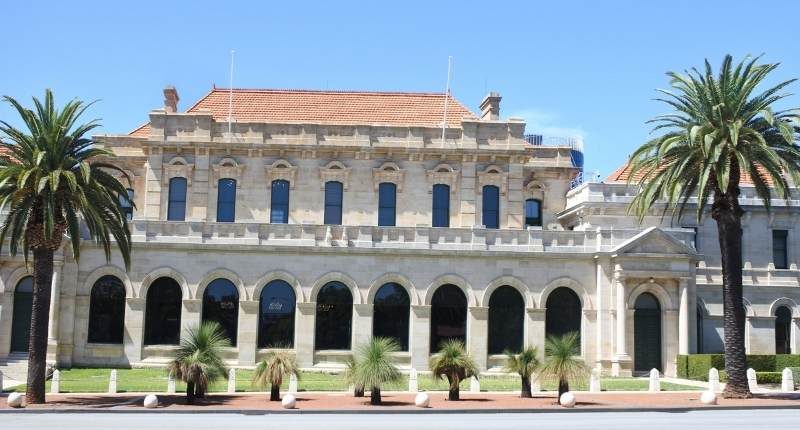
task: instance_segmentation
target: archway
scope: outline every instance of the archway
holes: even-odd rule
[[[160,277],[153,282],[147,290],[145,317],[145,330],[144,345],[175,345],[179,343],[180,335],[180,326],[182,303],[182,293],[181,286],[174,279],[167,277]]]
[[[105,275],[98,279],[91,288],[90,299],[88,337],[88,343],[122,344],[124,335],[125,293],[124,283],[114,275]]]
[[[315,350],[349,350],[351,346],[353,302],[353,296],[346,285],[337,281],[332,281],[323,286],[317,295],[315,330]]]
[[[662,366],[661,348],[662,344],[661,340],[661,308],[657,298],[652,293],[642,293],[636,300],[634,308],[634,372],[648,372],[653,368],[663,371]]]
[[[433,353],[438,352],[442,343],[448,340],[459,340],[466,344],[467,299],[461,289],[455,285],[450,284],[446,284],[441,286],[434,292],[431,303],[430,352]]]
[[[779,306],[775,312],[775,354],[791,354],[791,327],[792,317],[791,310],[785,306]]]
[[[228,337],[232,346],[237,346],[238,322],[239,293],[234,283],[227,279],[223,278],[218,278],[208,284],[203,294],[202,321],[213,321],[217,322]]]
[[[516,288],[505,285],[493,291],[489,301],[488,334],[488,354],[502,354],[508,351],[515,353],[522,351],[524,330],[524,299]]]
[[[33,289],[33,276],[26,276],[18,282],[14,292],[14,299],[12,319],[11,352],[28,352],[32,311]]]
[[[395,340],[400,347],[400,351],[408,351],[409,345],[409,329],[410,299],[407,291],[399,284],[391,282],[385,284],[379,288],[375,295],[373,306],[373,337],[386,337]]]
[[[582,307],[580,299],[576,293],[571,289],[567,287],[558,287],[551,292],[548,296],[545,305],[546,309],[545,334],[547,338],[553,336],[558,337],[573,332],[578,333],[580,342],[582,311]]]
[[[258,348],[293,348],[294,344],[295,318],[295,311],[296,299],[294,289],[287,281],[277,279],[270,282],[262,289],[259,300],[260,304],[258,335]]]

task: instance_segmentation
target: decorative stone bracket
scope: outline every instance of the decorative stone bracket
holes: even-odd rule
[[[269,165],[265,166],[265,170],[268,183],[269,184],[276,180],[285,180],[289,182],[290,189],[294,189],[295,185],[298,168],[287,161],[287,160],[280,159]]]
[[[241,188],[242,178],[246,166],[238,164],[233,158],[224,158],[217,164],[212,167],[213,171],[213,186],[217,188],[219,179],[228,178],[236,180],[236,185],[237,189]]]
[[[320,167],[320,179],[321,181],[320,186],[323,191],[326,183],[330,181],[336,181],[342,183],[344,191],[348,189],[348,183],[350,171],[351,168],[338,161],[332,161],[324,167]]]
[[[178,177],[184,177],[187,181],[187,186],[191,186],[193,180],[194,164],[187,163],[186,160],[181,157],[175,157],[167,164],[163,165],[162,185],[167,186],[171,178]]]
[[[484,171],[478,173],[478,189],[476,190],[478,194],[482,194],[483,186],[490,185],[498,187],[501,195],[505,195],[507,191],[508,174],[498,167],[490,164]]]
[[[402,192],[404,181],[404,177],[405,171],[396,164],[391,162],[387,162],[382,164],[379,168],[374,168],[373,173],[374,187],[377,192],[379,188],[380,183],[392,183],[396,185],[398,192]]]
[[[428,178],[429,193],[432,192],[433,186],[437,184],[449,185],[451,194],[454,195],[457,193],[459,181],[459,172],[447,164],[443,163],[438,165],[433,169],[426,172],[427,180]]]

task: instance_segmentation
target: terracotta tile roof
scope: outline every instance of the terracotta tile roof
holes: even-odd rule
[[[631,183],[638,183],[644,176],[644,172],[639,170],[631,180],[631,167],[629,162],[627,162],[618,168],[605,179],[605,182],[614,183],[628,182],[630,180]],[[753,185],[753,181],[748,172],[742,172],[740,183],[747,185]],[[767,184],[772,185],[772,179],[768,176],[764,175],[764,179],[766,180]],[[758,167],[758,172],[763,172],[762,168]]]
[[[307,123],[317,123],[401,125],[412,125],[426,127],[440,127],[444,115],[445,93],[374,92],[360,91],[285,90],[267,89],[233,89],[233,119],[238,122]],[[215,88],[186,111],[191,112],[210,111],[216,121],[226,121],[228,116],[230,91],[223,88]],[[453,97],[448,95],[448,126],[459,128],[462,118],[477,119],[475,115]],[[131,136],[148,136],[150,125],[144,124],[130,133]]]
[[[11,155],[11,151],[7,148],[2,146],[0,146],[0,157],[9,156]]]

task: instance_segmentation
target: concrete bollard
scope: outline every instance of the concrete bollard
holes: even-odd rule
[[[531,391],[532,393],[541,392],[541,384],[539,378],[538,380],[538,375],[531,375],[530,382],[531,387]]]
[[[232,368],[230,370],[229,368],[228,383],[227,392],[230,393],[235,393],[236,391],[236,370]]]
[[[660,375],[657,369],[653,368],[650,372],[649,377],[649,387],[648,391],[653,392],[660,392]]]
[[[747,371],[747,375],[748,385],[751,392],[754,392],[758,390],[757,379],[756,373],[754,369],[748,367]]]
[[[416,369],[412,368],[409,373],[409,382],[408,391],[412,393],[414,393],[418,392],[418,373]]]
[[[60,372],[57,368],[55,371],[54,369],[51,379],[51,394],[56,394],[60,393]]]
[[[708,391],[717,392],[719,391],[720,380],[719,379],[719,371],[715,368],[709,369],[708,382]]]
[[[168,394],[175,394],[176,390],[176,381],[173,375],[169,374],[168,378],[167,391]]]
[[[298,392],[298,379],[296,374],[292,373],[289,378],[289,380],[288,393],[295,394]]]
[[[472,376],[470,379],[470,392],[473,393],[479,393],[480,391],[480,382],[476,376]]]
[[[108,393],[113,394],[117,393],[117,370],[113,369],[110,374],[109,381],[108,389]]]
[[[589,392],[601,392],[600,370],[595,368],[591,372],[590,379],[590,383]]]
[[[781,389],[784,392],[794,392],[794,386],[793,375],[792,371],[788,368],[784,368],[782,372],[782,376]]]

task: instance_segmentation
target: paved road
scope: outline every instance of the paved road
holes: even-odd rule
[[[118,430],[137,429],[225,429],[246,430],[290,429],[294,430],[315,429],[333,430],[338,429],[356,430],[427,429],[444,430],[454,428],[459,430],[510,429],[592,429],[603,428],[611,430],[640,429],[654,430],[658,429],[701,428],[705,430],[751,428],[764,428],[772,430],[800,428],[799,410],[768,410],[746,411],[719,410],[678,413],[648,412],[500,414],[450,414],[402,415],[392,414],[332,415],[278,415],[188,414],[0,414],[0,429],[49,430],[56,429],[111,429]]]

